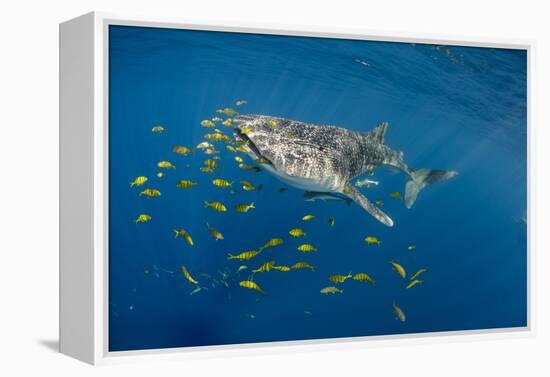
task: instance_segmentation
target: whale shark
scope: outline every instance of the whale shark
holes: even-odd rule
[[[367,132],[352,131],[345,128],[329,125],[318,125],[283,118],[264,115],[240,115],[233,118],[234,132],[236,140],[253,160],[261,159],[263,168],[288,185],[310,192],[349,198],[360,206],[376,219],[386,226],[394,226],[393,220],[378,207],[369,201],[351,182],[356,177],[373,171],[380,166],[399,170],[406,175],[404,203],[407,208],[411,208],[421,190],[431,184],[444,181],[457,175],[456,171],[451,170],[419,169],[411,169],[405,164],[403,152],[394,150],[385,145],[385,137],[389,124],[384,122]]]

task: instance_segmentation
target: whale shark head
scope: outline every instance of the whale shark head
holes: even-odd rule
[[[312,126],[304,123],[281,118],[262,115],[240,115],[233,119],[234,133],[238,143],[253,160],[261,159],[263,167],[282,181],[292,186],[308,191],[335,192],[341,192],[348,179],[345,168],[340,162],[337,151],[326,144],[326,137],[317,137],[311,132]]]
[[[283,137],[275,131],[284,119],[260,115],[240,115],[233,118],[234,132],[237,141],[252,159],[266,159],[268,164],[272,164],[271,160],[274,156],[274,149],[276,145],[280,145]]]

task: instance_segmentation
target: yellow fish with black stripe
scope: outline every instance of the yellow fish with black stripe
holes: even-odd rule
[[[318,249],[312,245],[310,244],[301,244],[297,249],[298,251],[305,252],[314,252],[318,251]]]
[[[205,139],[212,141],[220,141],[229,142],[232,140],[231,139],[228,135],[221,133],[215,132],[217,133],[213,133],[204,135]]]
[[[363,240],[368,244],[373,244],[380,245],[382,242],[376,237],[372,236],[368,236]]]
[[[246,281],[242,281],[238,284],[242,287],[249,289],[254,290],[264,295],[267,293],[261,289],[258,284],[251,280],[244,280]]]
[[[328,280],[334,283],[341,284],[345,282],[348,279],[352,278],[352,276],[350,272],[348,275],[330,275],[328,278]]]
[[[147,222],[151,220],[151,216],[146,214],[140,214],[135,221],[135,223],[142,223]]]
[[[316,270],[315,269],[315,267],[306,262],[298,262],[296,263],[289,268],[294,269],[309,269],[312,271]]]
[[[177,167],[170,162],[168,161],[161,161],[157,163],[157,166],[160,168],[174,169]]]
[[[251,191],[256,190],[256,189],[252,183],[248,181],[244,180],[240,180],[239,182],[241,185],[243,190],[247,191]]]
[[[413,287],[418,284],[423,284],[423,281],[421,280],[416,279],[412,281],[406,286],[406,289],[409,289]]]
[[[198,185],[198,184],[199,183],[188,180],[181,180],[176,183],[176,187],[185,189],[194,187]]]
[[[148,178],[145,176],[138,176],[131,182],[130,183],[130,187],[138,186],[142,186],[144,183],[148,181]]]
[[[254,160],[254,162],[258,164],[271,164],[271,162],[267,159],[265,157],[261,157]]]
[[[287,266],[273,266],[272,269],[277,270],[283,272],[287,272],[291,270],[291,268]]]
[[[184,146],[175,146],[172,148],[172,152],[180,155],[184,155],[185,156],[194,152],[194,150],[186,147]]]
[[[305,236],[306,234],[302,229],[298,228],[294,228],[289,231],[289,234],[294,237],[298,237]]]
[[[404,311],[393,301],[392,303],[392,307],[397,319],[398,319],[402,322],[405,322],[406,318]]]
[[[206,225],[207,225],[208,230],[211,234],[216,240],[224,240],[224,238],[223,234],[212,227],[211,227],[208,222]]]
[[[339,288],[333,286],[329,286],[329,287],[322,288],[320,291],[320,293],[325,294],[332,294],[343,293],[343,289],[339,289]]]
[[[279,246],[280,245],[284,243],[283,239],[279,238],[273,238],[271,239],[259,249],[260,252],[267,248]]]
[[[205,205],[205,208],[209,207],[219,212],[226,212],[227,210],[227,208],[220,202],[214,201],[216,202],[210,202],[204,201]]]
[[[218,169],[219,167],[215,160],[211,159],[208,159],[204,161],[204,165],[209,168],[213,170]]]
[[[200,122],[201,126],[206,128],[213,127],[214,127],[214,122],[210,120],[206,119]]]
[[[423,268],[422,268],[418,270],[410,277],[410,280],[413,280],[417,278],[418,276],[427,271],[427,269]]]
[[[397,191],[393,191],[395,192],[391,192],[390,195],[393,199],[397,200],[401,200],[402,198],[401,193]]]
[[[192,238],[188,232],[183,229],[179,229],[181,230],[174,230],[175,236],[176,238],[181,235],[186,241],[189,245],[193,246],[193,242]]]
[[[161,192],[159,190],[155,189],[148,188],[140,192],[139,196],[153,197],[157,197],[161,196]]]
[[[228,260],[232,260],[234,259],[242,261],[251,259],[259,254],[259,252],[255,250],[250,250],[241,253],[237,255],[233,255],[229,253],[228,254]]]
[[[256,269],[252,270],[253,273],[265,272],[269,272],[275,265],[275,261],[270,261],[263,263],[261,266]]]
[[[260,172],[261,170],[259,167],[255,166],[251,166],[247,164],[243,163],[241,163],[238,165],[241,169],[253,172]]]
[[[252,209],[256,208],[253,202],[250,204],[238,204],[235,206],[235,210],[238,212],[242,213],[246,213],[251,209]]]
[[[368,274],[364,273],[358,273],[353,276],[353,278],[354,280],[372,284],[373,285],[375,285],[375,282]]]
[[[224,108],[222,109],[217,109],[216,112],[217,113],[223,114],[230,117],[240,114],[238,112],[231,108]]]
[[[197,285],[198,285],[198,281],[195,280],[190,274],[187,269],[183,264],[181,267],[181,269],[182,273],[187,280],[191,283]]]
[[[406,272],[403,266],[396,262],[392,261],[389,262],[392,267],[392,269],[396,272],[404,279],[406,276]]]
[[[216,187],[223,188],[231,187],[232,186],[232,182],[228,182],[227,180],[219,178],[212,180],[212,184],[216,186]]]
[[[267,124],[271,127],[273,128],[277,128],[279,125],[277,121],[273,120],[267,120]]]

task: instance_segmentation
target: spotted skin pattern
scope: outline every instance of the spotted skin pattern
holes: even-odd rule
[[[324,192],[347,195],[385,225],[392,226],[393,222],[389,217],[353,187],[349,182],[356,177],[372,170],[379,165],[388,166],[398,169],[414,180],[414,171],[408,168],[403,159],[403,153],[392,150],[384,144],[384,137],[388,127],[388,123],[382,123],[377,127],[367,132],[358,132],[335,126],[310,124],[298,121],[262,115],[240,115],[233,119],[235,136],[252,159],[264,158],[267,162],[261,165],[285,183],[310,192]],[[435,171],[440,173],[442,180],[455,176],[456,172]],[[433,174],[429,169],[421,169]],[[416,180],[412,186],[417,187]]]

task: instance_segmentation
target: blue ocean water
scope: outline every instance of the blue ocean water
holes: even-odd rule
[[[527,325],[527,208],[526,53],[518,50],[427,45],[118,26],[109,27],[109,78],[109,347],[112,351],[478,329],[522,327]],[[359,206],[341,201],[303,201],[303,191],[288,187],[265,171],[257,173],[242,170],[222,142],[217,142],[220,169],[211,175],[198,171],[208,156],[199,150],[185,157],[171,152],[176,144],[193,148],[213,129],[200,127],[201,120],[219,116],[214,110],[231,106],[243,114],[267,114],[317,124],[330,124],[365,132],[384,120],[390,123],[385,144],[403,153],[410,167],[458,170],[460,176],[424,189],[411,210],[389,193],[404,190],[404,175],[380,167],[371,178],[381,184],[361,191],[372,201],[383,201],[382,208],[396,223],[391,229],[379,223]],[[303,260],[315,266],[315,270],[257,273],[253,280],[268,294],[264,295],[237,285],[251,276],[250,270],[269,260],[288,266]],[[348,279],[342,286],[343,294],[322,295],[320,289],[333,284],[326,279],[330,274],[367,273],[377,282],[375,286]],[[227,254],[256,249],[275,236],[285,239],[283,245],[266,250],[248,262],[227,261]],[[235,194],[210,184],[215,177],[234,181]],[[422,284],[406,290],[411,274],[423,267]],[[180,268],[184,264],[203,289],[191,295],[196,286],[185,279]],[[204,206],[204,200],[224,202],[229,211],[220,213]],[[193,237],[194,247],[174,235],[173,230],[183,228]],[[408,271],[406,281],[390,268],[389,260],[398,262]],[[237,183],[243,178],[264,189],[244,192]],[[253,202],[256,208],[244,214],[233,211],[235,204]],[[295,247],[304,242],[314,244],[320,251],[301,254]],[[198,187],[178,189],[174,182],[184,179],[200,182]],[[138,195],[145,188],[156,188],[163,194],[156,199]],[[392,309],[393,301],[407,314],[405,323],[397,319]],[[308,234],[302,239],[293,239],[287,232],[297,226]],[[131,188],[129,182],[142,175],[149,177],[144,186]],[[207,230],[207,222],[226,238],[217,242]],[[176,169],[160,169],[155,165],[163,159],[172,162]],[[363,238],[373,235],[383,242],[379,245],[366,245]],[[135,224],[138,214],[150,214],[151,222]],[[166,128],[164,133],[150,132],[157,123]],[[235,106],[238,99],[247,99],[247,105]],[[303,222],[306,213],[317,217]],[[218,125],[229,136],[232,129]],[[249,268],[236,273],[241,264]]]

